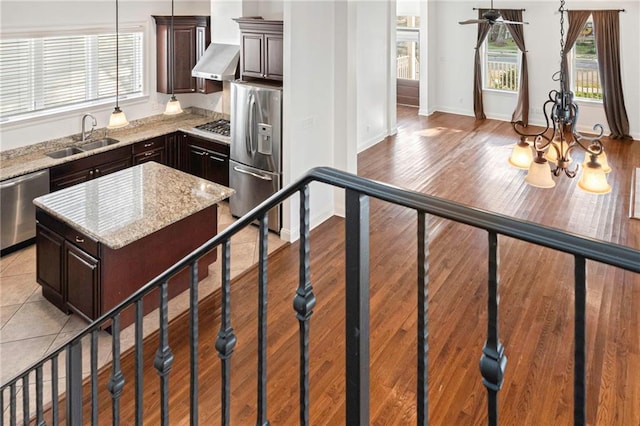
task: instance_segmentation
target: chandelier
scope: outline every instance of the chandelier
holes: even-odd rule
[[[524,181],[533,187],[550,188],[556,186],[552,176],[559,176],[564,173],[569,179],[578,176],[579,164],[573,165],[572,155],[578,147],[585,152],[585,160],[582,165],[582,174],[577,185],[580,189],[591,193],[604,194],[611,191],[611,186],[607,183],[606,174],[612,170],[608,164],[601,140],[604,130],[602,124],[595,124],[592,129],[598,134],[594,137],[587,137],[579,133],[576,128],[579,110],[574,100],[574,95],[566,83],[567,72],[564,51],[564,10],[565,1],[561,0],[560,13],[560,51],[561,65],[560,70],[553,75],[553,81],[560,81],[560,90],[549,91],[548,99],[544,102],[542,110],[545,116],[546,128],[538,133],[527,133],[526,125],[521,121],[512,122],[513,130],[520,135],[520,140],[514,147],[509,162],[513,167],[529,170]]]

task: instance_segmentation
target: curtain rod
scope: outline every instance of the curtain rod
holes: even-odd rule
[[[618,12],[626,12],[626,10],[624,9],[602,9],[586,10],[582,9],[578,10],[574,9],[566,9],[564,10],[565,12],[572,11],[579,11],[588,12],[599,11],[610,10],[614,10]]]
[[[507,9],[510,10],[519,10],[524,12],[525,11],[527,10],[523,8],[524,9]],[[487,8],[478,8],[474,7],[473,10],[478,10],[485,9]]]

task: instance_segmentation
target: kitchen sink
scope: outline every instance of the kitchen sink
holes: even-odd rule
[[[90,142],[84,144],[79,146],[79,148],[83,151],[87,151],[107,146],[118,143],[120,141],[112,138],[104,138],[102,139],[101,139]]]
[[[45,154],[51,158],[58,159],[63,158],[79,153],[84,152],[84,150],[77,147],[69,147],[47,153]]]

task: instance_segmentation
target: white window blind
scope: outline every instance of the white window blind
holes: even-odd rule
[[[56,37],[47,37],[0,40],[0,117],[5,118],[28,113],[115,97],[116,89],[116,34],[92,34]],[[143,93],[143,32],[139,31],[119,33],[119,94],[123,96]]]

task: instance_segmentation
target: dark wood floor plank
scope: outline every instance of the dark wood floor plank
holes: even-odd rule
[[[628,219],[632,169],[640,164],[640,143],[604,141],[613,170],[608,179],[615,189],[608,195],[596,196],[577,190],[575,179],[558,178],[556,189],[535,189],[524,184],[525,173],[506,164],[515,136],[508,123],[440,113],[420,118],[414,108],[398,107],[398,133],[358,155],[359,175],[480,208],[630,247],[640,248],[640,221]],[[508,360],[504,385],[499,395],[501,424],[572,424],[573,407],[573,257],[506,237],[499,237],[500,265],[500,334]],[[431,424],[486,424],[486,389],[482,386],[478,364],[486,335],[487,259],[487,232],[430,217],[429,304],[429,412]],[[415,424],[416,360],[416,213],[403,208],[371,200],[371,424]],[[589,424],[640,424],[640,276],[587,261],[587,418]],[[334,216],[311,232],[311,275],[317,302],[311,321],[310,367],[311,425],[344,424],[344,221]],[[298,277],[298,246],[294,244],[269,257],[269,294],[268,413],[272,425],[298,424],[298,326],[292,304]],[[257,323],[257,271],[252,269],[232,283],[232,323],[239,342],[232,358],[232,424],[254,424],[256,419]],[[214,345],[219,323],[219,301],[208,297],[200,307],[200,424],[220,424],[220,365]],[[175,360],[170,378],[171,425],[188,424],[188,321],[173,321],[169,338]],[[158,339],[145,341],[145,424],[159,424],[158,378],[152,365]],[[133,417],[133,357],[125,357],[121,363],[127,382],[122,398],[122,424],[131,424]],[[105,390],[107,375],[101,375],[100,423],[110,424],[110,400]]]

